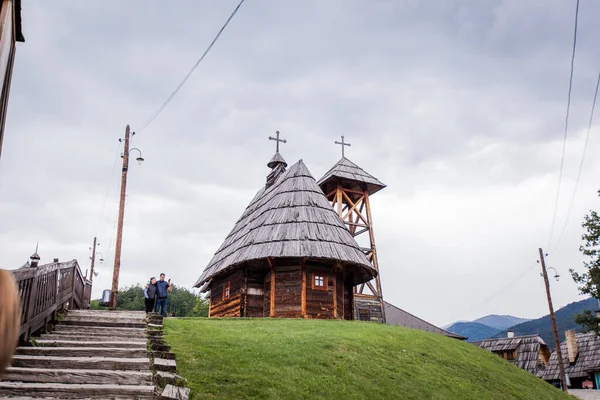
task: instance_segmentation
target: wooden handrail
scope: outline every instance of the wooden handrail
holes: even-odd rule
[[[12,271],[18,285],[21,304],[21,319],[20,336],[22,340],[28,340],[32,334],[47,325],[51,321],[56,319],[56,313],[62,309],[78,309],[89,308],[89,304],[91,292],[91,282],[85,279],[76,260],[66,262],[57,262],[36,267],[24,267]]]

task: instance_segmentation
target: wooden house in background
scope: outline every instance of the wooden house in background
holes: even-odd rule
[[[517,366],[518,367],[527,371],[534,375],[541,377],[544,373],[549,361],[551,353],[548,346],[539,335],[515,336],[510,331],[508,337],[487,339],[479,342],[473,342],[473,344],[481,348],[494,353]]]
[[[566,332],[566,340],[561,343],[561,351],[563,358],[563,363],[569,386],[573,388],[580,389],[586,387],[591,387],[597,390],[600,390],[600,338],[594,332],[584,333],[576,333],[572,330]],[[560,386],[560,374],[556,351],[554,351],[551,356],[547,367],[542,378],[558,387]]]
[[[201,275],[194,286],[201,287],[201,292],[210,292],[210,317],[275,317],[300,318],[353,319],[353,286],[370,281],[377,273],[304,164],[301,160],[286,170],[287,164],[278,151],[268,165],[271,169],[265,186],[260,189]]]

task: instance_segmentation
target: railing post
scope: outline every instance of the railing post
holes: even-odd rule
[[[31,289],[27,300],[26,315],[24,320],[26,323],[32,320],[35,316],[34,314],[37,295],[38,284],[38,280],[39,276],[37,274],[32,278]],[[31,333],[29,328],[26,333],[24,331],[24,340],[28,340]]]
[[[72,271],[72,276],[71,295],[69,301],[69,308],[70,310],[74,309],[75,291],[75,282],[76,272],[76,268],[77,267],[73,266]]]

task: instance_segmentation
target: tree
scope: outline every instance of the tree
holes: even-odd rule
[[[204,299],[200,296],[183,287],[173,286],[172,292],[169,295],[169,299],[167,307],[167,311],[169,315],[173,314],[177,317],[204,317],[208,316],[208,301]],[[117,298],[117,310],[142,311],[145,309],[144,300],[144,287],[138,284],[132,286],[120,288]],[[90,309],[107,309],[107,307],[103,307],[99,305],[99,300],[92,300],[90,304]]]
[[[582,226],[586,232],[581,236],[584,243],[579,249],[589,260],[584,261],[585,272],[580,274],[571,269],[570,272],[574,280],[578,285],[578,289],[581,294],[588,295],[596,299],[600,300],[600,215],[595,211],[591,211],[584,218]],[[579,324],[583,326],[585,331],[593,331],[600,335],[600,319],[589,310],[587,310],[582,313],[575,316],[575,321]]]

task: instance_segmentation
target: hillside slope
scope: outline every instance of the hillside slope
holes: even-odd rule
[[[457,322],[446,328],[447,331],[466,337],[468,342],[478,341],[489,338],[499,333],[501,330],[480,323],[470,322]]]
[[[470,344],[436,334],[395,326],[361,322],[269,319],[212,319],[198,318],[170,319],[165,320],[164,332],[166,340],[176,354],[178,371],[187,378],[192,391],[192,398],[319,399],[476,399],[568,399],[564,394],[550,385],[507,362],[495,355]]]
[[[529,321],[529,319],[521,318],[508,315],[498,315],[492,314],[477,319],[471,322],[483,324],[499,330],[507,329],[515,325]]]
[[[567,305],[560,309],[555,311],[555,315],[556,319],[559,338],[561,342],[565,340],[565,330],[575,329],[579,333],[582,327],[573,321],[575,314],[580,313],[585,310],[595,311],[598,307],[598,301],[592,298],[590,298],[578,302],[574,302]],[[555,348],[550,317],[547,315],[540,318],[516,325],[510,328],[517,335],[524,335],[539,334],[552,350]],[[494,336],[497,337],[506,337],[506,331],[503,331]]]

